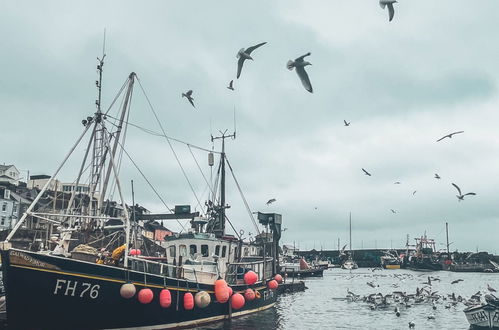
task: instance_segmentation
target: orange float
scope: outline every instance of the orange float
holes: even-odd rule
[[[188,292],[184,294],[183,301],[184,309],[188,310],[192,310],[194,307],[194,299],[192,293]]]
[[[276,280],[272,280],[267,283],[269,284],[267,284],[269,289],[272,290],[276,290],[278,288],[278,284]]]
[[[250,270],[244,274],[244,280],[247,285],[251,285],[255,284],[258,278],[257,274],[253,271]]]
[[[233,295],[233,289],[229,286],[228,285],[227,289],[228,287],[229,297]]]
[[[227,284],[225,280],[221,279],[220,279],[215,282],[214,288],[216,300],[220,303],[226,303],[229,299],[229,289]]]
[[[276,280],[278,284],[281,284],[283,280],[282,276],[280,274],[276,274],[274,278],[274,280]]]
[[[245,299],[242,294],[236,293],[232,295],[231,300],[231,305],[233,309],[240,309],[244,306],[245,302]]]
[[[138,294],[138,299],[140,303],[145,304],[149,304],[153,299],[154,295],[151,289],[147,288],[144,288],[140,290]]]
[[[244,296],[247,301],[251,301],[255,299],[256,295],[255,296],[255,291],[252,289],[247,289],[244,294]]]
[[[171,294],[169,290],[167,289],[162,289],[159,296],[159,302],[161,307],[164,308],[169,308],[171,305],[172,300],[171,299]]]

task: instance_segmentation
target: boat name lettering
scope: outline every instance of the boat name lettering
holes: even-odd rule
[[[49,265],[34,258],[24,253],[17,251],[10,251],[10,255],[12,258],[13,263],[20,264],[29,265],[38,267],[43,268],[52,268]]]
[[[478,311],[480,312],[473,313],[469,315],[472,321],[475,323],[481,322],[488,321],[488,318],[486,313],[484,312],[486,311]]]
[[[265,300],[270,299],[274,297],[274,291],[269,290],[265,290],[267,291],[264,291],[263,295],[263,299]]]
[[[87,296],[92,299],[96,299],[99,294],[100,285],[90,283],[74,281],[62,279],[57,279],[54,290],[53,295],[59,295],[61,294],[65,296],[76,296],[82,298]]]

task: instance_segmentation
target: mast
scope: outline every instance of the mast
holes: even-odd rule
[[[223,132],[220,131],[221,135],[216,137],[211,136],[211,140],[212,142],[217,139],[222,139],[222,149],[220,159],[221,170],[220,189],[220,207],[218,213],[219,220],[218,225],[213,230],[218,237],[224,236],[225,232],[225,210],[226,206],[225,197],[225,138],[231,138],[235,139],[236,133],[226,135],[227,129]]]
[[[451,257],[449,255],[449,242],[448,227],[448,222],[446,222],[446,239],[447,255],[448,255],[447,258]]]
[[[350,249],[350,255],[352,252],[352,237],[351,228],[352,230],[351,223],[351,213],[350,211],[349,218],[349,229],[350,237],[349,241]]]

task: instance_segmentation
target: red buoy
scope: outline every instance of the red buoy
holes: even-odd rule
[[[280,274],[276,274],[274,278],[274,280],[276,280],[278,284],[281,284],[283,280],[282,276]]]
[[[244,280],[247,285],[251,285],[255,284],[258,278],[257,274],[253,271],[250,270],[244,274]]]
[[[272,280],[267,283],[269,284],[267,284],[269,289],[272,290],[276,290],[278,288],[278,284],[276,280]]]
[[[140,303],[145,304],[149,304],[153,299],[154,295],[151,289],[147,288],[144,288],[140,290],[138,294],[138,299]]]
[[[129,252],[129,254],[133,256],[137,255],[136,249],[131,249]]]
[[[216,300],[220,303],[226,303],[229,299],[229,291],[227,283],[222,279],[220,279],[215,282],[214,288]]]
[[[233,295],[233,290],[230,286],[226,287],[228,288],[229,297]]]
[[[192,310],[194,307],[194,299],[192,293],[188,292],[184,294],[183,302],[184,306],[184,309],[188,310]]]
[[[255,292],[254,290],[249,288],[249,289],[246,290],[244,294],[245,300],[250,301],[254,300],[256,295],[255,296]]]
[[[171,299],[171,294],[169,290],[167,289],[162,289],[159,296],[159,302],[161,307],[165,308],[169,308],[171,305],[172,300]]]
[[[232,295],[231,300],[231,305],[233,309],[239,309],[243,307],[245,303],[245,299],[241,294],[237,293],[236,293]]]

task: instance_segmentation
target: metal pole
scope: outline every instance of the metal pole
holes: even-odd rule
[[[448,254],[447,258],[451,257],[449,255],[449,243],[448,228],[448,224],[446,221],[446,238],[447,254]]]
[[[64,159],[55,172],[51,177],[46,183],[40,192],[35,199],[24,213],[20,220],[16,224],[13,230],[9,234],[5,240],[5,242],[9,242],[9,241],[19,228],[25,220],[28,215],[34,207],[45,192],[50,184],[54,178],[59,172],[78,145],[88,130],[90,125],[87,125],[82,133]]]

